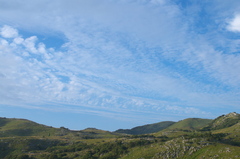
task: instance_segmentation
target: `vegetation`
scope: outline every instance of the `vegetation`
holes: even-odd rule
[[[127,159],[173,159],[177,158],[181,159],[210,158],[240,158],[240,125],[239,114],[235,113],[231,113],[219,117],[213,120],[192,118],[187,119],[177,122],[162,122],[134,128],[130,132],[138,135],[126,134],[126,130],[121,133],[121,131],[111,132],[90,128],[79,131],[72,131],[64,127],[56,128],[45,126],[31,121],[20,119],[14,119],[0,118],[0,158],[7,159],[93,159],[114,159],[118,158]],[[160,128],[158,132],[155,131]],[[148,133],[152,131],[153,133]]]
[[[168,121],[163,121],[165,122],[161,122],[153,124],[143,125],[145,126],[140,126],[130,129],[120,129],[114,132],[121,133],[136,135],[145,134],[151,133],[154,133],[162,130],[170,126],[176,122]]]
[[[212,121],[211,119],[207,119],[193,118],[187,118],[189,119],[185,119],[178,122],[172,125],[167,128],[168,130],[175,129],[189,130],[193,130],[201,128],[205,126],[211,122]]]
[[[215,119],[205,127],[204,127],[201,129],[206,131],[210,130],[216,130],[226,128],[234,125],[238,123],[240,119],[240,114],[238,114],[234,112],[232,113],[230,113],[226,115],[219,116],[219,117]]]

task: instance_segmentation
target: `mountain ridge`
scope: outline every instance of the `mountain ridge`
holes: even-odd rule
[[[225,126],[231,126],[238,122],[239,119],[240,121],[240,114],[236,113],[237,112],[233,112],[225,115],[222,115],[214,119],[192,118],[187,118],[176,122],[172,121],[163,121],[151,124],[148,124],[134,127],[130,129],[120,129],[113,131],[109,131],[93,128],[87,128],[83,130],[69,130],[68,128],[64,128],[69,131],[76,131],[74,132],[83,131],[91,131],[89,130],[102,131],[116,133],[124,134],[137,135],[155,133],[161,131],[165,129],[167,130],[174,129],[181,129],[192,130],[197,129],[206,130],[204,131],[210,130],[209,127],[212,127],[211,130],[216,130],[224,124],[222,123],[228,122],[228,125],[226,123]],[[0,128],[3,130],[10,130],[18,128],[19,129],[23,128],[26,129],[36,126],[40,128],[37,129],[43,128],[55,130],[55,131],[65,127],[56,128],[35,122],[27,119],[17,118],[12,118],[0,117]],[[13,122],[16,121],[15,123]]]
[[[189,118],[175,122],[167,122],[164,124],[170,124],[157,132],[133,135],[129,134],[105,131],[94,128],[87,128],[83,130],[75,131],[64,127],[56,128],[43,125],[23,119],[16,119],[0,118],[0,158],[7,159],[53,159],[109,159],[115,158],[126,159],[137,159],[141,158],[158,159],[171,159],[175,158],[179,159],[226,158],[240,158],[240,121],[239,114],[235,113],[230,113],[213,119]],[[160,123],[149,124],[137,127],[137,131],[143,132],[147,131],[164,123],[165,122],[158,122]],[[209,129],[203,129],[207,127]]]

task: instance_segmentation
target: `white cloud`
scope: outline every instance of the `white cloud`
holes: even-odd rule
[[[228,26],[227,29],[234,32],[240,32],[240,14],[236,14],[234,18],[230,21]]]
[[[14,39],[14,43],[17,44],[23,44],[21,43],[25,40],[23,38],[19,37],[18,37]]]
[[[30,37],[24,40],[24,45],[27,49],[29,52],[33,53],[37,53],[38,51],[35,46],[35,44],[38,39],[36,36],[31,36],[33,37]]]
[[[7,40],[3,39],[0,39],[0,42],[2,46],[0,47],[7,46],[9,44]]]
[[[5,38],[14,38],[18,36],[18,31],[15,29],[9,26],[5,25],[1,28],[0,33],[0,35]]]
[[[30,1],[24,5],[20,5],[12,14],[11,10],[0,10],[0,17],[4,19],[4,15],[11,21],[19,25],[23,30],[32,29],[38,33],[42,34],[46,32],[60,32],[65,35],[68,42],[64,46],[62,52],[49,48],[36,36],[24,38],[12,34],[13,41],[3,36],[1,48],[8,50],[9,56],[5,55],[7,51],[2,51],[0,56],[6,58],[0,58],[2,63],[0,73],[4,74],[6,85],[1,85],[2,91],[13,90],[8,96],[12,93],[19,99],[30,102],[36,100],[60,103],[74,104],[85,109],[104,109],[149,111],[152,107],[153,111],[170,113],[172,111],[190,114],[197,114],[203,108],[210,105],[222,107],[227,103],[235,108],[237,104],[233,102],[237,97],[235,90],[232,90],[232,86],[238,86],[240,77],[238,72],[239,68],[239,55],[230,55],[217,51],[207,36],[197,34],[188,30],[192,23],[188,23],[187,18],[175,4],[160,0],[144,1],[122,2],[89,0],[90,1],[74,1],[70,4],[66,1],[50,1],[44,12],[40,10],[38,5],[46,3],[41,1],[36,2]],[[231,93],[227,94],[217,85],[231,86]],[[216,84],[208,83],[213,77],[218,83]],[[6,1],[9,6],[13,5],[12,1]],[[68,82],[64,82],[64,77],[68,77]],[[17,46],[9,46],[9,43]],[[4,66],[11,66],[9,69]]]

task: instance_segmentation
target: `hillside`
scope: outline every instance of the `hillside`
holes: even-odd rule
[[[77,131],[73,131],[63,127],[58,128],[54,128],[49,126],[42,125],[35,122],[24,119],[8,118],[0,118],[0,137],[4,137],[23,136],[42,136],[46,137],[63,136],[74,136],[80,138],[95,138],[112,137],[116,137],[116,134],[106,131],[95,129],[91,129],[91,128],[83,130]]]
[[[210,119],[191,118],[189,118],[176,122],[168,121],[151,124],[135,127],[131,129],[119,129],[114,132],[120,133],[136,135],[147,134],[151,133],[155,133],[164,130],[162,131],[174,130],[180,129],[178,130],[194,130],[199,129],[207,125],[213,121]]]
[[[119,133],[130,134],[135,135],[145,134],[154,133],[160,131],[170,126],[176,122],[169,121],[165,121],[163,122],[162,122],[151,124],[135,127],[131,129],[119,129],[114,132]]]
[[[236,113],[237,112],[233,112],[225,115],[222,115],[215,119],[205,127],[201,130],[216,130],[224,128],[230,127],[239,122],[240,118],[240,114]]]
[[[19,136],[34,136],[45,135],[49,135],[57,133],[58,129],[47,126],[40,124],[24,119],[6,118],[0,118],[0,137]]]
[[[190,130],[194,130],[199,129],[207,125],[212,121],[211,119],[207,119],[193,118],[187,118],[189,119],[185,119],[175,123],[172,125],[166,128],[169,130],[172,129],[177,129]]]
[[[54,128],[46,126],[24,119],[14,119],[0,118],[0,158],[7,159],[116,159],[118,158],[125,159],[191,159],[214,158],[229,159],[229,158],[236,159],[240,158],[240,125],[239,114],[235,113],[231,113],[219,117],[213,120],[208,119],[190,118],[182,120],[178,122],[163,122],[136,127],[129,130],[134,130],[138,133],[148,132],[145,134],[130,135],[100,130],[93,128],[88,128],[84,130],[77,131],[73,131],[63,127],[59,128]],[[156,131],[156,128],[161,128],[162,130],[155,133],[148,134],[149,131]],[[50,135],[44,135],[50,133]]]

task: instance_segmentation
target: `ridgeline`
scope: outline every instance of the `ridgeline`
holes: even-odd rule
[[[185,119],[178,122],[174,122],[168,121],[140,126],[130,129],[120,129],[114,132],[100,130],[93,128],[77,131],[70,130],[64,127],[54,128],[23,119],[7,118],[0,118],[0,158],[7,159],[94,159],[114,159],[118,158],[127,159],[173,159],[177,159],[224,158],[240,158],[240,114],[234,112],[229,114],[220,116],[214,120],[209,119],[191,118]]]

